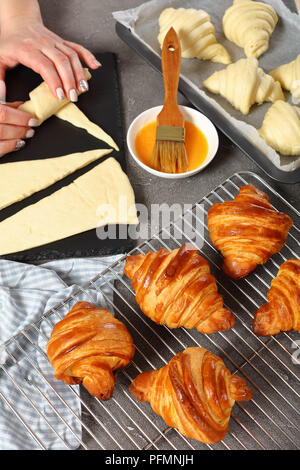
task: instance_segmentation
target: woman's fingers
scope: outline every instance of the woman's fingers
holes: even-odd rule
[[[52,61],[60,77],[64,90],[66,96],[69,100],[74,102],[78,100],[76,79],[74,75],[72,66],[69,57],[65,53],[61,52],[58,48],[54,47],[50,47],[48,48],[44,48],[42,51],[45,56]]]
[[[10,106],[4,104],[0,104],[0,124],[10,124],[15,126],[30,127],[34,127],[39,124],[38,120],[29,114],[25,112]]]
[[[61,51],[61,52],[67,56],[70,62],[76,82],[77,91],[78,89],[79,91],[84,92],[88,91],[88,82],[87,82],[84,70],[77,53],[72,49],[68,47],[62,43],[57,43],[55,47]]]
[[[15,139],[13,140],[0,141],[0,157],[1,157],[6,154],[20,149],[25,145],[25,140]]]
[[[0,124],[0,141],[11,140],[18,140],[26,138],[31,138],[34,134],[34,130],[28,127],[24,127],[20,126],[5,124]]]
[[[59,75],[53,62],[40,51],[36,50],[32,51],[24,52],[20,61],[22,64],[32,69],[36,72],[40,74],[49,87],[54,96],[62,100],[65,96],[62,81]]]
[[[68,47],[72,49],[78,54],[79,58],[83,61],[90,67],[93,69],[95,69],[102,65],[101,64],[91,52],[82,46],[76,43],[68,41],[64,41],[64,44]]]

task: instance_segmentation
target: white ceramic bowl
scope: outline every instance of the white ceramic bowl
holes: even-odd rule
[[[218,149],[219,143],[218,134],[214,125],[207,117],[198,111],[189,107],[183,106],[179,106],[182,112],[186,121],[192,122],[195,125],[204,133],[208,143],[208,155],[204,162],[196,169],[183,173],[166,173],[155,170],[149,167],[142,162],[137,155],[135,147],[136,136],[141,129],[147,124],[156,120],[157,116],[161,110],[163,106],[158,106],[146,110],[134,119],[129,128],[127,134],[127,143],[130,153],[133,158],[143,169],[152,174],[163,178],[172,179],[179,179],[191,176],[203,170],[213,159]]]

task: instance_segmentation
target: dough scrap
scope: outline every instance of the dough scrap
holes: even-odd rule
[[[261,128],[258,130],[259,134],[267,143],[270,147],[284,155],[300,155],[300,108],[293,106],[286,102],[282,101],[276,101],[269,109],[266,114]]]
[[[103,130],[97,125],[90,121],[86,116],[75,104],[70,102],[62,108],[58,110],[55,114],[59,119],[65,120],[69,122],[73,125],[77,127],[85,129],[88,133],[101,140],[105,142],[114,149],[118,151],[119,148],[112,138]]]
[[[172,26],[178,34],[181,44],[181,55],[185,58],[195,58],[228,64],[231,62],[231,58],[225,47],[218,43],[215,36],[215,29],[210,20],[210,16],[203,10],[189,9],[180,8],[178,9],[168,8],[163,10],[159,18],[160,32],[158,36],[158,40],[161,46],[168,31]]]
[[[22,200],[38,191],[46,188],[92,162],[112,152],[112,149],[97,149],[79,153],[75,153],[60,157],[9,163],[1,164],[0,169],[0,185],[1,189],[0,200],[0,210],[14,203]]]
[[[46,244],[92,229],[109,224],[137,224],[138,220],[135,205],[134,193],[127,176],[122,170],[120,165],[113,157],[108,159],[80,177],[76,179],[70,185],[66,186],[36,203],[25,208],[14,215],[0,222],[0,256],[21,251]]]
[[[278,17],[273,7],[265,3],[248,0],[234,0],[233,5],[226,10],[223,19],[223,30],[226,38],[243,48],[247,57],[253,57],[257,58],[263,54],[269,47],[269,39],[278,21]]]
[[[269,73],[275,80],[279,81],[282,87],[287,90],[291,92],[293,96],[300,100],[300,53],[295,60],[289,63],[280,66],[274,70]]]
[[[229,65],[224,69],[214,73],[203,82],[203,86],[213,93],[219,94],[228,100],[233,106],[244,114],[248,114],[251,107],[254,103],[260,104],[266,101],[284,100],[284,96],[280,83],[275,81],[272,77],[264,72],[258,65],[257,59],[253,58],[241,59],[234,63]]]

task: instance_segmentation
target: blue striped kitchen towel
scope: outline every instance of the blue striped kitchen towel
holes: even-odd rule
[[[102,258],[71,259],[55,261],[36,266],[0,259],[0,450],[31,449],[74,449],[79,447],[82,442],[81,409],[79,386],[68,387],[63,382],[55,380],[52,368],[45,353],[46,345],[54,324],[62,318],[78,300],[90,301],[100,306],[109,308],[104,299],[112,297],[112,290],[106,284],[104,295],[96,289],[89,288],[88,295],[84,292],[78,293],[78,288],[83,286],[105,268],[119,259],[121,255]],[[12,347],[4,349],[1,345],[28,325],[34,323],[45,313],[76,293],[76,298],[58,310],[60,316],[52,314],[40,324],[36,332],[36,338],[29,337],[35,330],[29,329],[25,341],[12,342]]]

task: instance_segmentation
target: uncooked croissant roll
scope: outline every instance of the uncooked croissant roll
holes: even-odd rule
[[[19,109],[29,113],[35,116],[39,120],[39,125],[54,114],[63,107],[68,105],[69,101],[67,98],[61,99],[61,100],[54,96],[50,90],[46,82],[42,82],[42,83],[30,92],[29,95],[30,99],[19,106]],[[91,79],[91,75],[88,69],[84,69],[85,75],[87,80]],[[81,94],[81,91],[77,91],[78,94]]]
[[[233,200],[215,204],[209,209],[207,217],[208,227],[211,239],[215,247],[220,250],[224,258],[223,271],[233,278],[242,278],[246,276],[260,264],[264,263],[274,254],[280,251],[285,243],[288,232],[292,225],[292,220],[288,215],[276,211],[271,205],[267,195],[250,184],[245,186],[240,189],[240,193]]]
[[[242,59],[228,66],[224,69],[216,72],[203,81],[203,85],[212,93],[219,94],[228,100],[233,106],[244,114],[248,114],[251,106],[255,103],[261,104],[266,101],[284,100],[284,96],[281,87],[280,83],[275,81],[272,77],[264,72],[258,65],[258,60],[252,57],[247,59]]]
[[[170,328],[184,327],[189,328],[195,328],[202,333],[211,333],[230,329],[234,324],[234,317],[231,311],[223,307],[223,298],[218,292],[215,276],[211,275],[209,265],[205,259],[201,257],[193,246],[187,244],[170,252],[164,248],[156,252],[150,252],[145,255],[141,254],[127,257],[124,273],[132,280],[132,285],[136,293],[136,299],[143,312],[156,323],[166,325]]]
[[[243,48],[247,57],[253,57],[257,58],[265,52],[269,46],[269,38],[273,31],[277,23],[278,19],[276,12],[271,6],[265,3],[248,0],[234,0],[233,5],[225,11],[223,19],[223,30],[226,38]]]
[[[270,289],[268,293],[268,303],[259,308],[254,317],[253,328],[255,334],[264,336],[277,334],[283,331],[289,331],[291,330],[300,331],[300,260],[292,259],[283,263],[279,270],[276,278],[272,280]]]
[[[157,39],[162,47],[165,36],[172,26],[178,35],[181,43],[181,53],[183,58],[195,58],[228,64],[232,61],[225,47],[218,43],[215,36],[215,29],[208,14],[202,10],[189,9],[179,8],[180,9],[167,8],[160,14],[159,20],[160,32]]]
[[[261,138],[265,140],[267,144],[277,151],[284,155],[300,155],[300,108],[293,106],[286,102],[280,100],[273,104],[266,113],[262,126],[258,131]]]
[[[269,73],[275,80],[279,81],[282,87],[287,90],[291,92],[296,98],[300,99],[300,53],[295,60],[289,63],[280,66],[271,72]]]
[[[115,382],[113,372],[128,365],[131,361],[135,350],[131,336],[123,323],[117,320],[108,310],[99,308],[88,302],[78,302],[65,317],[65,318],[56,324],[47,345],[47,352],[49,360],[55,371],[55,378],[63,381],[69,385],[82,383],[90,394],[102,400],[108,400],[112,395]]]
[[[130,387],[130,391],[138,400],[143,402],[148,401],[155,412],[163,418],[168,426],[178,429],[180,433],[187,437],[206,443],[217,443],[225,437],[228,427],[232,408],[236,401],[249,401],[252,397],[252,393],[244,380],[238,376],[232,375],[220,358],[203,348],[197,347],[191,347],[178,354],[165,366],[158,370],[143,373],[137,376]]]

